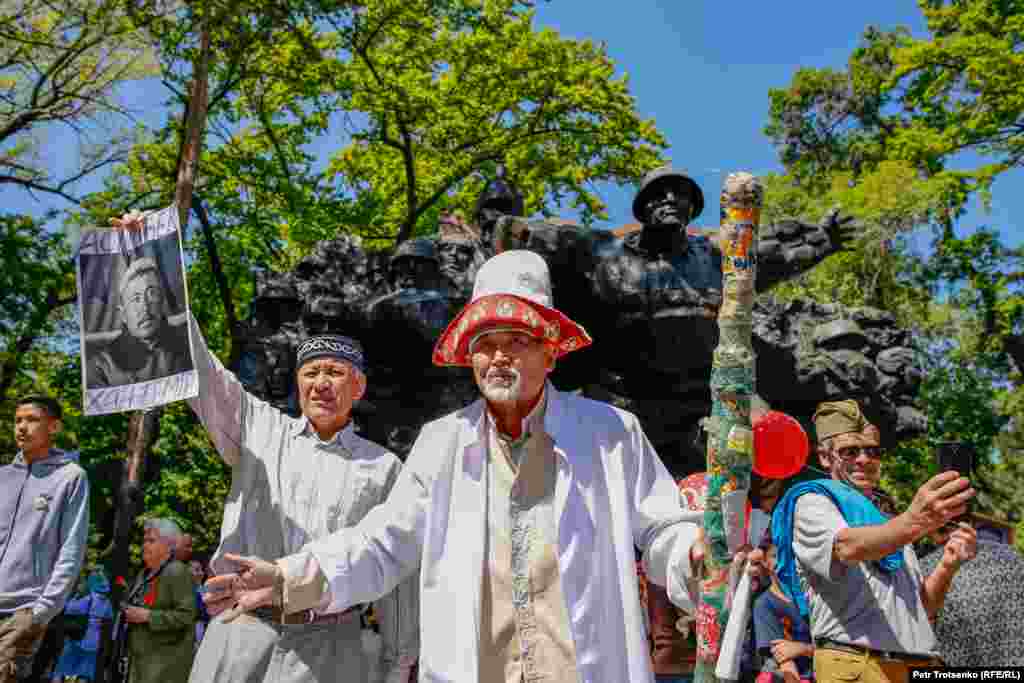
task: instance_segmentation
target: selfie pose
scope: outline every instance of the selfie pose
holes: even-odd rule
[[[911,667],[935,665],[939,662],[932,624],[961,565],[976,555],[976,532],[967,524],[958,525],[945,544],[941,561],[930,575],[923,575],[911,544],[961,516],[975,492],[967,478],[954,471],[941,472],[920,487],[907,510],[888,519],[875,504],[883,460],[878,430],[867,422],[855,400],[821,403],[814,416],[820,462],[832,478],[796,484],[779,502],[772,521],[772,540],[777,549],[776,573],[784,593],[810,622],[814,646],[814,674],[819,683],[855,679],[867,683],[908,680]],[[764,562],[759,550],[751,556],[755,563]]]

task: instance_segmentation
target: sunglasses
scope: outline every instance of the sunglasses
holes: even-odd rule
[[[846,446],[836,449],[835,452],[841,460],[855,460],[861,453],[872,459],[881,459],[881,446]]]

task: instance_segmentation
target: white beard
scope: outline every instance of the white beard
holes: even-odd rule
[[[510,368],[500,373],[489,373],[482,383],[481,391],[486,399],[492,403],[505,404],[516,402],[520,398],[521,388],[521,376],[517,370]],[[508,378],[504,375],[512,375],[514,378],[510,384],[506,384]]]

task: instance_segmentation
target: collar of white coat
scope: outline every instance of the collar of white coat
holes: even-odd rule
[[[544,431],[552,439],[555,455],[568,462],[567,453],[576,451],[571,445],[582,427],[578,425],[578,417],[570,411],[567,404],[568,396],[554,388],[548,380],[545,385],[545,404],[543,424]],[[464,423],[459,436],[459,448],[465,448],[481,442],[485,444],[488,426],[486,402],[482,397],[466,410]]]
[[[307,435],[315,439],[324,445],[337,445],[353,451],[355,434],[353,420],[350,418],[344,427],[340,430],[331,438],[327,440],[321,439],[306,416],[302,416],[293,422],[292,427],[292,436],[293,438],[303,435]]]
[[[521,419],[521,427],[520,438],[535,431],[539,427],[543,428],[547,426],[543,424],[536,424],[545,417],[548,391],[547,393],[547,383],[542,389],[540,399],[527,415]],[[494,415],[489,410],[486,410],[488,428],[492,428],[500,437],[508,439],[509,437],[499,431]]]

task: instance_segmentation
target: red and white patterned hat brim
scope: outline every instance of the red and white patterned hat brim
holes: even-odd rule
[[[450,323],[435,345],[433,353],[433,364],[440,366],[471,366],[469,347],[472,340],[483,330],[490,327],[521,329],[552,344],[556,350],[556,357],[561,357],[573,351],[589,346],[593,341],[584,328],[557,310],[516,295],[506,294],[492,294],[480,298],[466,305]]]

